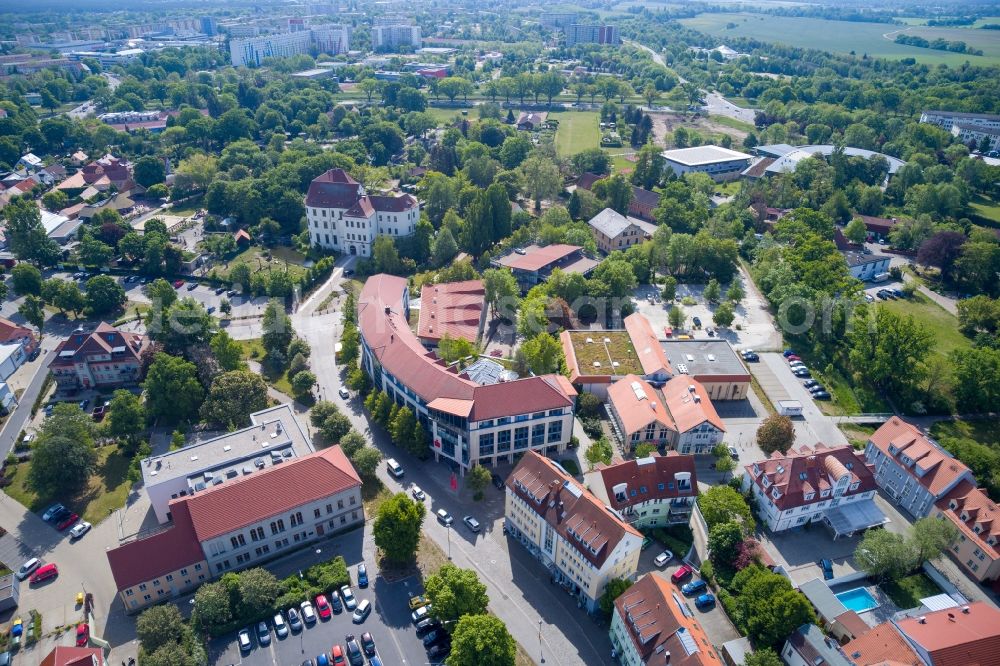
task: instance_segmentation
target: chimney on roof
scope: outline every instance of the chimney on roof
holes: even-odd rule
[[[948,616],[949,621],[954,622],[956,621],[956,616],[954,615],[955,614],[950,612],[947,614]]]
[[[969,614],[970,612],[970,607],[967,605],[966,605],[962,607],[961,610],[963,614]]]
[[[917,619],[918,623],[922,624],[926,624],[926,616],[919,616]]]

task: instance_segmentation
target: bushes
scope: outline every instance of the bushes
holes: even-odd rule
[[[693,542],[693,536],[690,529],[685,525],[678,525],[665,528],[655,528],[651,533],[653,538],[662,543],[679,558],[683,557],[689,550]]]
[[[340,555],[329,561],[311,566],[302,572],[302,579],[297,575],[293,575],[281,581],[282,590],[274,604],[275,608],[285,608],[297,605],[307,598],[311,599],[321,593],[325,593],[351,583],[350,577],[346,563]]]

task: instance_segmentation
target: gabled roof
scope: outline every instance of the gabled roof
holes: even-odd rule
[[[633,459],[616,464],[599,468],[597,472],[604,488],[608,503],[613,509],[620,510],[633,504],[663,499],[672,499],[680,497],[693,497],[698,495],[697,475],[694,456],[678,454],[675,450],[663,455],[655,455],[642,459]],[[618,501],[613,491],[614,486],[625,483],[631,491],[645,487],[648,491],[633,498],[629,495],[622,501]],[[680,490],[675,480],[677,474],[689,474],[689,488]]]
[[[668,376],[675,373],[648,319],[640,313],[634,313],[624,318],[623,323],[625,328],[629,335],[645,375],[652,375],[658,372],[665,372]]]
[[[958,527],[963,536],[974,541],[979,549],[992,559],[1000,559],[1000,507],[988,497],[984,491],[968,480],[964,480],[936,503],[937,508]],[[991,545],[987,540],[992,536],[995,542]],[[953,503],[956,508],[951,508]]]
[[[785,510],[814,503],[829,501],[832,495],[822,496],[824,490],[832,491],[843,477],[849,477],[847,488],[843,492],[844,498],[872,491],[877,487],[871,465],[867,464],[864,458],[850,446],[828,447],[819,442],[814,449],[807,446],[783,456],[775,451],[770,458],[745,467],[749,476],[758,487],[770,497],[778,509]],[[850,491],[850,483],[858,482],[858,488]],[[779,496],[775,499],[772,494],[773,489],[777,489]],[[804,498],[808,493],[813,495],[811,499]],[[760,470],[759,474],[754,473],[755,468]],[[763,484],[766,477],[768,484]]]
[[[418,205],[418,200],[409,194],[406,193],[398,195],[371,195],[369,198],[375,211],[382,212],[402,212],[410,210]]]
[[[600,212],[588,221],[589,225],[609,238],[615,238],[631,226],[639,226],[633,218],[624,216],[610,208],[605,208]]]
[[[33,333],[31,329],[17,324],[6,318],[0,317],[0,344],[5,344],[9,342],[33,337]]]
[[[290,460],[278,466],[271,467],[236,481],[209,488],[185,499],[191,515],[191,521],[198,541],[203,542],[301,506],[361,485],[361,479],[338,444],[317,452]],[[176,503],[171,503],[172,512]]]
[[[604,506],[597,498],[550,460],[532,450],[528,450],[506,481],[507,488],[523,500],[561,535],[585,559],[598,568],[602,568],[612,552],[627,534],[641,540],[641,534]]]
[[[656,207],[659,202],[660,195],[656,192],[633,186],[632,189],[632,198],[631,203],[637,204],[643,206]]]
[[[920,616],[902,619],[896,623],[901,633],[930,656],[932,666],[986,666],[995,665],[1000,654],[1000,610],[984,602],[975,602],[965,607],[930,612]]]
[[[118,590],[123,590],[206,560],[195,532],[186,499],[171,503],[172,526],[151,536],[126,543],[107,552],[108,561]]]
[[[102,648],[98,648],[67,646],[57,646],[40,662],[40,666],[104,666],[108,663],[104,659]]]
[[[582,188],[590,191],[597,181],[611,177],[606,174],[600,175],[589,172],[585,172],[577,179],[577,187]]]
[[[105,322],[101,322],[92,333],[74,332],[56,347],[56,355],[50,363],[50,367],[71,366],[94,354],[111,355],[113,360],[124,360],[139,361],[142,353],[149,344],[148,338],[137,333],[123,331]]]
[[[608,401],[617,415],[626,438],[633,433],[644,429],[651,423],[656,424],[657,430],[662,427],[676,432],[676,426],[665,406],[661,395],[650,385],[640,377],[630,374],[608,387]]]
[[[306,206],[314,207],[351,208],[363,195],[364,191],[360,184],[342,169],[337,168],[329,170],[311,181],[306,197]]]
[[[655,574],[647,574],[620,595],[614,602],[615,612],[621,617],[627,633],[644,664],[669,664],[673,666],[714,666],[723,664],[699,623],[682,608],[681,601],[667,580]]]
[[[578,252],[582,251],[583,247],[565,244],[555,244],[542,247],[534,246],[526,250],[524,254],[512,252],[497,260],[499,264],[512,270],[529,271],[537,271],[566,258]]]
[[[972,477],[971,470],[962,462],[954,458],[915,426],[904,421],[897,416],[893,416],[875,431],[869,438],[872,444],[887,456],[893,459],[931,493],[934,497],[939,498],[963,476]],[[910,460],[911,464],[903,463],[903,455]],[[916,467],[924,471],[921,476],[915,472]]]
[[[858,666],[875,666],[889,663],[901,666],[923,666],[923,663],[892,623],[886,622],[876,626],[865,633],[843,645],[841,650]]]
[[[471,280],[459,282],[436,284],[425,284],[421,291],[421,305],[418,318],[417,335],[424,340],[439,340],[446,335],[453,339],[460,338],[475,343],[479,332],[479,326],[485,307],[485,291],[481,280]]]
[[[699,381],[687,376],[679,375],[668,381],[661,390],[666,406],[673,420],[676,430],[682,434],[695,428],[704,423],[708,423],[724,433],[726,430],[725,425],[719,416],[705,388]]]

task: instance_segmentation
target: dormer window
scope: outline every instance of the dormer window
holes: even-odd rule
[[[996,537],[992,535],[988,537],[987,542],[988,544],[992,546],[996,545],[997,541]]]
[[[811,493],[806,493],[803,498],[807,501],[811,501],[815,498],[815,493],[809,492]]]
[[[770,487],[771,483],[769,478],[765,475],[762,479],[763,486],[766,488]]]
[[[759,476],[761,473],[761,469],[758,464],[755,463],[753,466],[753,470],[754,476]]]
[[[850,484],[850,490],[853,491],[857,490],[859,486],[859,482],[855,482]]]
[[[830,490],[828,489],[823,489],[825,490],[821,490],[821,497],[824,498],[828,497],[830,494]]]
[[[963,522],[968,521],[969,517],[967,512],[963,511],[960,516]]]
[[[980,534],[982,531],[982,527],[979,525],[975,525],[973,529],[973,530],[976,534]]]
[[[956,500],[952,499],[949,503],[949,507],[951,510],[955,510],[958,508],[958,504]]]
[[[771,494],[774,499],[777,499],[781,497],[781,494],[778,488],[773,488]]]

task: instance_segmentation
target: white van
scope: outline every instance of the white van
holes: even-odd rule
[[[40,567],[41,563],[40,558],[31,558],[23,564],[21,568],[15,574],[18,580],[23,580]]]
[[[398,462],[391,458],[386,460],[386,467],[389,473],[393,475],[396,478],[401,478],[404,474],[404,470]]]

